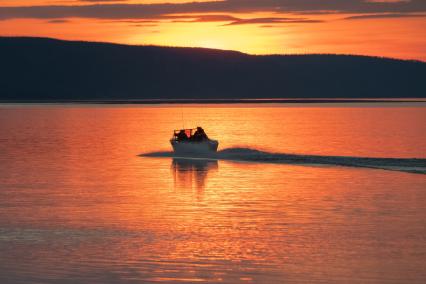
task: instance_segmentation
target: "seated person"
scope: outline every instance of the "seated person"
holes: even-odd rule
[[[180,130],[178,134],[177,135],[177,140],[180,141],[184,141],[188,140],[188,137],[186,133],[185,134],[185,130]]]
[[[197,128],[197,129],[194,134],[193,136],[193,140],[196,141],[201,141],[209,138],[207,136],[206,134],[203,129],[204,128],[198,127]]]

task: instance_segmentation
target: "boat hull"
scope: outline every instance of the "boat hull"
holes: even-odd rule
[[[171,144],[175,153],[182,153],[187,154],[196,153],[217,152],[219,142],[215,140],[207,140],[199,142],[181,142],[174,140],[170,140]]]

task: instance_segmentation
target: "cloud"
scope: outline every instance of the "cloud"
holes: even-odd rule
[[[113,20],[115,21],[111,21],[109,22],[116,23],[123,23],[136,24],[153,23],[157,23],[160,21],[154,20]]]
[[[409,14],[397,13],[394,13],[390,14],[376,14],[360,15],[352,16],[344,18],[346,20],[356,20],[371,19],[390,18],[413,18],[426,17],[426,14]]]
[[[122,23],[157,23],[161,21],[167,21],[187,23],[200,22],[228,22],[240,20],[239,18],[232,16],[224,14],[205,14],[207,15],[199,14],[187,14],[185,15],[169,15],[159,16],[155,18],[151,19],[146,19],[118,20],[114,20],[111,22],[117,23],[121,22]]]
[[[268,24],[291,23],[319,23],[324,21],[316,20],[312,20],[305,18],[291,18],[283,17],[247,18],[240,18],[224,14],[215,14],[199,15],[190,14],[186,15],[176,15],[164,16],[159,19],[171,19],[175,22],[191,23],[194,22],[229,22],[223,26],[233,25],[254,24]]]
[[[316,20],[311,20],[304,18],[253,18],[249,19],[239,19],[225,25],[234,25],[255,24],[272,24],[291,23],[320,23],[324,21]]]
[[[147,23],[157,23],[161,21],[168,20],[173,22],[182,23],[207,22],[229,22],[223,26],[233,25],[254,24],[269,24],[292,23],[319,23],[323,21],[317,20],[312,20],[305,18],[291,18],[285,17],[263,18],[240,18],[224,14],[208,14],[204,15],[192,14],[187,15],[169,15],[158,17],[157,19],[135,20],[115,20],[111,22],[116,23],[142,24]]]
[[[157,18],[166,15],[173,14],[196,13],[239,13],[270,12],[302,14],[317,13],[334,13],[369,14],[390,13],[401,14],[426,12],[426,0],[418,0],[391,2],[369,2],[365,0],[265,0],[258,1],[246,0],[224,0],[222,1],[196,2],[180,3],[146,4],[118,4],[102,3],[91,5],[60,5],[32,6],[0,7],[0,20],[25,18],[42,19],[69,18],[73,17],[80,18],[109,19],[136,19]],[[92,2],[94,0],[85,0]]]
[[[51,20],[47,21],[47,23],[58,24],[64,23],[68,23],[70,22],[69,20],[61,19],[54,19],[56,20]]]
[[[129,0],[79,0],[79,2],[93,2],[91,3],[96,2],[126,2]]]
[[[132,24],[128,26],[139,27],[156,27],[159,25],[153,24]]]
[[[70,5],[63,6],[59,5],[39,6],[0,7],[0,19],[32,18],[37,19],[62,18],[69,18],[73,17],[80,18],[109,19],[133,19],[156,18],[164,15],[178,13],[185,13],[189,12],[223,10],[223,7],[220,9],[213,7],[217,6],[216,2],[207,2],[207,5],[203,3],[169,4],[171,3],[161,4],[108,4],[86,5]]]
[[[181,22],[223,22],[236,21],[240,20],[240,19],[233,16],[223,14],[217,15],[213,15],[209,14],[207,15],[196,15],[194,19],[187,21],[189,20],[184,20]],[[191,18],[191,15],[186,16]]]

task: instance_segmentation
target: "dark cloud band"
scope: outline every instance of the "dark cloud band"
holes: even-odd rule
[[[374,14],[360,15],[352,16],[344,18],[344,19],[349,20],[355,20],[374,19],[393,18],[421,18],[425,17],[426,19],[426,14],[417,14],[405,13],[407,14],[401,13],[393,13],[389,14]]]
[[[259,1],[245,0],[224,0],[226,1],[197,2],[174,4],[170,3],[164,4],[109,4],[61,6],[0,7],[0,19],[4,20],[9,19],[29,18],[36,19],[81,18],[108,19],[138,19],[155,18],[167,15],[179,13],[221,13],[264,12],[299,13],[303,14],[312,13],[344,13],[361,14],[393,13],[398,14],[426,12],[426,0],[417,0],[394,2],[370,2],[363,0],[266,0]]]

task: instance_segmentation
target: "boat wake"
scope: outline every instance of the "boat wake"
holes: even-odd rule
[[[192,154],[178,154],[166,151],[162,152],[154,152],[142,154],[139,156],[148,157],[165,157],[189,159],[222,160],[245,162],[267,163],[308,165],[322,165],[337,166],[358,167],[379,169],[396,171],[400,171],[419,174],[426,174],[426,159],[410,158],[379,158],[361,157],[339,156],[307,155],[296,154],[276,153],[247,148],[228,148],[217,152],[211,152]]]

